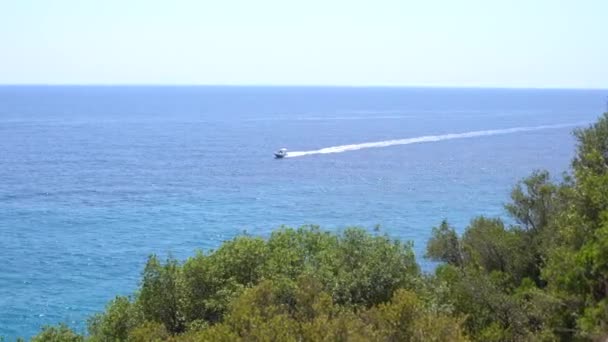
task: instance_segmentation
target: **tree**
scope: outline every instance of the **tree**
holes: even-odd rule
[[[181,270],[177,261],[173,258],[169,258],[164,265],[160,263],[156,256],[152,255],[148,260],[143,272],[143,277],[140,292],[137,299],[137,304],[140,305],[145,320],[162,323],[170,333],[179,333],[184,331],[185,323],[183,312],[182,297],[182,290],[180,280],[180,276]]]
[[[466,263],[478,266],[488,272],[498,271],[512,275],[517,282],[525,275],[521,267],[525,266],[526,262],[522,262],[522,257],[525,257],[525,246],[522,246],[520,236],[515,232],[506,229],[501,219],[492,219],[483,217],[479,217],[472,220],[465,232],[462,239],[462,244],[465,255]]]
[[[449,226],[447,220],[443,220],[439,227],[433,227],[431,237],[427,244],[427,254],[424,256],[434,261],[439,261],[458,266],[462,266],[463,262],[463,256],[460,243],[458,236],[453,228]]]
[[[117,341],[144,342],[159,342],[168,340],[170,336],[165,327],[162,323],[146,321],[132,329],[129,333],[126,339],[118,339],[114,341]]]
[[[128,332],[143,321],[143,317],[139,308],[130,301],[128,297],[118,296],[106,306],[105,312],[95,315],[88,320],[88,329],[93,341],[117,341],[126,340],[129,334]]]
[[[32,338],[31,342],[84,342],[84,338],[81,336],[75,333],[68,327],[64,324],[60,324],[55,327],[51,326],[47,326],[43,327],[42,331],[36,336]]]
[[[214,323],[220,321],[227,310],[231,301],[242,291],[243,286],[237,283],[236,277],[226,273],[223,268],[224,264],[199,252],[196,256],[189,259],[185,262],[182,269],[183,281],[183,305],[185,319],[189,322],[200,320],[205,322]]]
[[[379,338],[376,340],[385,341],[438,341],[467,341],[462,325],[462,320],[457,317],[453,317],[443,314],[430,312],[414,292],[405,290],[397,290],[390,302],[382,304],[375,308],[371,309],[367,315],[375,327],[378,331]]]
[[[511,193],[511,198],[512,202],[504,206],[509,213],[525,230],[537,232],[543,229],[547,226],[553,211],[554,199],[556,188],[550,181],[550,177],[548,171],[535,171],[532,175],[521,181],[515,186]]]
[[[604,338],[608,327],[608,259],[606,251],[608,250],[608,112],[593,125],[576,131],[577,149],[572,165],[573,177],[568,186],[568,204],[557,216],[556,245],[548,253],[546,265],[542,271],[542,276],[547,281],[550,291],[560,297],[571,314],[563,322],[567,337],[574,335],[587,338]]]

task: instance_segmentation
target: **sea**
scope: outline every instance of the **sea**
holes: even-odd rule
[[[575,150],[574,128],[590,125],[605,109],[607,90],[357,87],[126,86],[1,86],[0,91],[0,334],[9,340],[35,335],[43,325],[64,322],[79,332],[85,332],[87,317],[104,309],[105,304],[116,296],[134,294],[145,262],[150,253],[184,260],[198,250],[209,251],[239,234],[265,237],[282,225],[297,227],[313,223],[333,232],[355,225],[413,243],[418,261],[427,272],[434,266],[423,255],[432,227],[446,219],[461,233],[474,216],[506,217],[504,206],[515,183],[535,170],[547,169],[557,181],[567,171]],[[288,158],[274,160],[273,151],[287,147]]]

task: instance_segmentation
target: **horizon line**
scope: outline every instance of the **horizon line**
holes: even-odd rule
[[[426,88],[445,89],[449,88],[454,89],[484,89],[527,90],[608,90],[608,87],[604,88],[592,87],[573,87],[551,86],[499,86],[493,85],[489,86],[477,85],[473,86],[463,85],[388,85],[376,84],[364,85],[330,84],[233,84],[175,83],[0,83],[0,87],[228,87],[243,87],[276,88],[396,88]]]

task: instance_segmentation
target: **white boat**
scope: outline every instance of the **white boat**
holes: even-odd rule
[[[276,159],[280,159],[286,157],[287,155],[287,150],[286,148],[282,148],[275,152],[274,151],[274,155]]]

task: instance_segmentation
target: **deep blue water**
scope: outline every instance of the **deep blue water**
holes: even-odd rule
[[[303,152],[332,146],[485,130],[592,122],[603,110],[606,91],[408,88],[230,87],[0,87],[0,334],[9,337],[34,335],[42,325],[63,321],[82,331],[87,316],[100,310],[116,294],[131,294],[136,288],[142,267],[149,253],[171,254],[183,259],[200,249],[209,249],[245,230],[250,234],[265,236],[281,224],[296,226],[313,223],[333,230],[356,224],[370,229],[378,223],[389,236],[413,241],[420,262],[431,227],[446,217],[461,231],[474,215],[501,216],[512,184],[536,169],[545,168],[557,175],[566,169],[573,152],[572,126],[448,140],[274,160],[271,152],[281,147]]]

